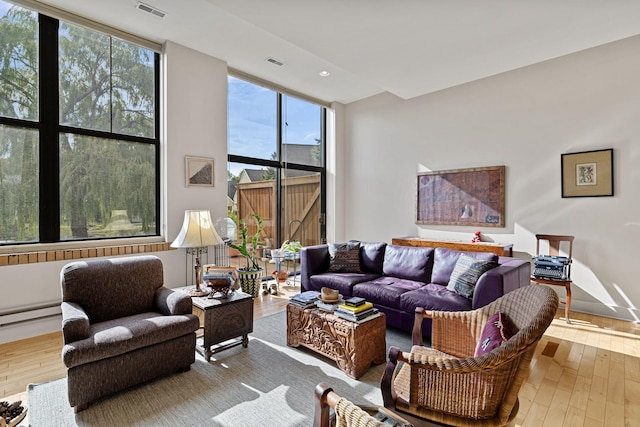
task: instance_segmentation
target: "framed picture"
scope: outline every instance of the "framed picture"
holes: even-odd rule
[[[214,159],[209,158],[185,156],[186,186],[189,187],[214,187]]]
[[[505,166],[488,167],[428,172],[417,174],[417,207],[416,224],[455,225],[495,227],[505,227]]]
[[[613,149],[600,150],[561,154],[562,198],[577,197],[586,197],[613,196]]]

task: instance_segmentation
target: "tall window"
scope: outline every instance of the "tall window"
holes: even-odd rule
[[[154,51],[75,24],[55,19],[0,1],[0,244],[7,244],[158,235],[159,196],[159,138],[158,133],[159,55]]]
[[[229,80],[228,121],[228,150],[229,154],[228,173],[229,184],[228,216],[237,224],[244,219],[252,232],[251,214],[259,214],[264,221],[264,233],[261,243],[267,247],[276,248],[286,240],[298,241],[305,246],[324,242],[324,225],[322,221],[324,209],[324,146],[325,108],[312,102],[291,96],[230,76]]]

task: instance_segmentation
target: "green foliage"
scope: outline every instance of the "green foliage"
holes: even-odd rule
[[[232,174],[228,169],[227,171],[227,181],[238,183],[239,181],[239,176],[236,176]]]
[[[282,243],[281,249],[285,251],[297,253],[298,251],[299,253],[302,248],[302,244],[298,241],[288,241],[288,240]]]
[[[130,135],[150,137],[154,137],[154,96],[153,53],[145,49],[82,27],[66,23],[61,23],[59,32],[60,66],[60,117],[63,124],[97,130],[108,131]]]
[[[2,207],[0,223],[0,241],[37,241],[39,219],[38,212],[38,132],[16,127],[0,126],[0,203]],[[19,119],[34,120],[38,118],[37,31],[37,15],[22,8],[12,7],[0,20],[0,115]]]
[[[263,181],[275,180],[276,176],[276,171],[275,169],[271,167],[267,167],[265,170],[264,168],[261,178]],[[271,155],[271,160],[277,160],[277,152],[273,152]]]
[[[60,239],[126,236],[155,233],[156,219],[156,146],[151,144],[62,133],[57,141],[42,141],[46,144],[58,144],[60,160]],[[155,98],[154,55],[152,51],[73,24],[61,22],[59,32],[59,99],[60,123],[69,126],[148,138],[155,138]],[[38,131],[0,124],[0,241],[38,241],[39,233],[39,138]],[[38,121],[39,100],[38,85],[38,15],[18,6],[12,6],[4,17],[0,17],[0,116]],[[113,210],[126,210],[133,223],[128,230],[110,230],[108,226]]]
[[[31,120],[38,119],[38,105],[37,101],[38,91],[37,59],[38,55],[37,34],[37,14],[18,7],[11,7],[5,16],[0,19],[0,82],[0,114],[7,117]]]
[[[264,229],[262,220],[259,215],[254,213],[252,215],[255,219],[257,223],[257,231],[251,239],[251,245],[248,244],[248,226],[244,220],[240,220],[239,228],[241,239],[240,244],[235,244],[232,242],[228,242],[228,245],[232,248],[238,250],[239,253],[245,257],[246,262],[246,266],[245,270],[259,270],[260,267],[257,256],[257,248],[260,237]]]

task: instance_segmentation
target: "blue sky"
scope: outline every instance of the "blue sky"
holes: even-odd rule
[[[276,134],[277,126],[276,106],[277,96],[276,92],[233,77],[229,77],[228,128],[228,148],[230,154],[266,159],[270,159],[277,148]],[[315,145],[320,136],[320,107],[314,104],[291,97],[285,97],[283,117],[287,124],[283,130],[285,143]],[[231,172],[237,174],[236,169]]]

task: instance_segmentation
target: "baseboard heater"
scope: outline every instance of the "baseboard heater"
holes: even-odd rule
[[[0,311],[0,327],[16,324],[49,317],[57,316],[61,314],[60,301],[54,301],[46,303],[28,306],[23,306],[15,309],[11,309]]]

